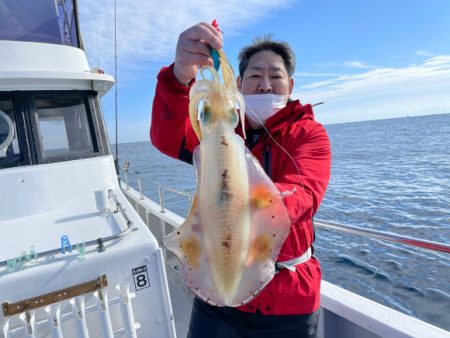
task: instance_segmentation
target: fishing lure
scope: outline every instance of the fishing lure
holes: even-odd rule
[[[214,68],[217,72],[220,66],[220,59],[219,54],[217,50],[213,48],[210,48],[210,53],[213,60]],[[221,31],[218,26],[217,20],[215,19],[214,19],[211,24],[218,32],[222,32]]]

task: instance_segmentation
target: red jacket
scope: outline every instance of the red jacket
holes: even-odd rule
[[[290,217],[292,221],[291,230],[279,254],[278,261],[285,261],[302,255],[314,242],[314,232],[312,219],[322,200],[330,177],[331,155],[329,139],[323,126],[315,121],[311,105],[302,105],[297,101],[288,102],[288,105],[266,121],[266,126],[273,137],[295,160],[298,170],[293,161],[271,138],[264,134],[258,139],[251,150],[255,157],[262,161],[264,148],[271,150],[271,177],[280,191],[285,193],[284,200]],[[162,152],[172,157],[192,163],[192,152],[199,143],[188,118],[189,87],[179,83],[174,76],[173,65],[160,70],[153,106],[150,135],[153,145]],[[297,266],[295,273],[283,268],[258,296],[249,303],[238,308],[243,311],[254,312],[258,309],[265,314],[279,315],[311,313],[319,308],[321,272],[318,260],[313,257],[308,261]]]

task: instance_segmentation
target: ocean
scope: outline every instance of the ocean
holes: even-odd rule
[[[332,147],[332,175],[325,197],[317,214],[317,219],[351,225],[450,244],[450,114],[445,114],[330,125],[326,125]],[[450,255],[418,249],[402,245],[316,228],[315,254],[322,264],[323,279],[380,303],[450,331]],[[191,193],[195,192],[196,178],[192,166],[170,158],[160,153],[148,142],[119,144],[119,162],[130,161],[130,172],[143,178],[143,188],[145,195],[159,202],[158,185]],[[189,207],[189,198],[165,190],[164,195],[164,206],[185,218]],[[136,181],[130,176],[130,185],[137,187]]]

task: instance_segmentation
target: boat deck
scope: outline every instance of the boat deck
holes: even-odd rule
[[[176,269],[177,263],[175,257],[168,262],[166,262],[166,271],[171,299],[173,312],[177,335],[178,338],[186,337],[188,331],[191,312],[194,295],[186,286],[180,274]]]

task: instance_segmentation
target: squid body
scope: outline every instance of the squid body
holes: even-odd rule
[[[243,98],[237,89],[233,72],[223,52],[219,51],[221,62],[223,84],[214,68],[207,66],[201,69],[202,79],[196,82],[190,92],[190,104],[189,108],[191,124],[201,142],[194,152],[194,161],[197,177],[197,191],[189,215],[183,224],[163,239],[165,247],[175,253],[180,260],[184,279],[191,290],[199,297],[210,304],[220,306],[238,306],[249,302],[268,284],[275,274],[275,263],[282,245],[289,231],[290,221],[280,193],[254,157],[246,147],[241,137],[234,132],[239,120],[238,110],[243,124],[245,108]],[[209,79],[205,74],[210,73]]]

